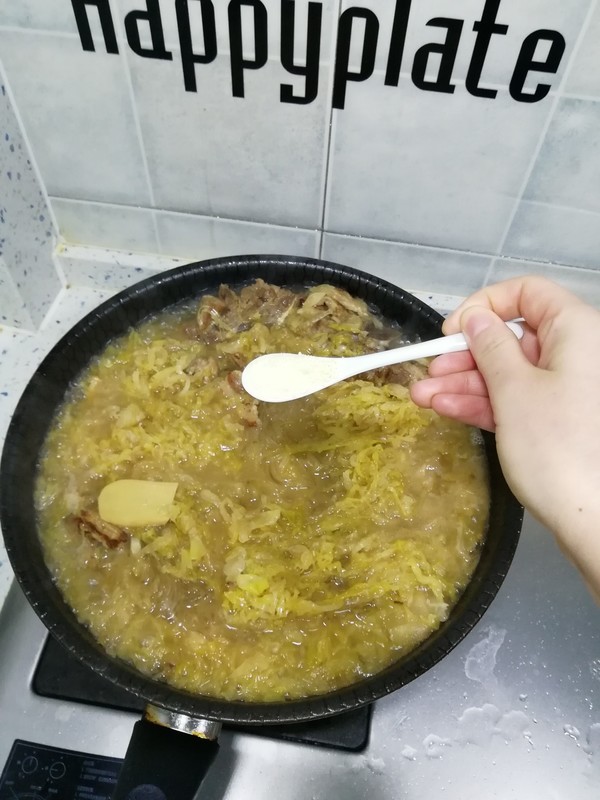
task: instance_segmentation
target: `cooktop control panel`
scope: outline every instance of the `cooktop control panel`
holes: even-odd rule
[[[15,740],[0,779],[0,800],[109,800],[115,787],[122,760],[118,759],[98,756],[38,744],[21,740]]]

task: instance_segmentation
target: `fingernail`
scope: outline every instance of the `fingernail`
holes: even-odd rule
[[[461,327],[467,339],[471,340],[476,338],[493,324],[494,320],[494,314],[489,309],[473,307],[466,310],[461,317]]]

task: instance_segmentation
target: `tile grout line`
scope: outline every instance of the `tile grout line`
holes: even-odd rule
[[[325,231],[325,221],[327,213],[328,201],[328,196],[332,166],[331,153],[331,148],[334,135],[333,133],[336,122],[333,105],[328,103],[329,113],[329,123],[327,131],[327,138],[325,150],[325,161],[321,216],[319,234],[320,239],[319,244],[318,257],[322,259]],[[329,80],[327,90],[328,97],[331,96],[333,87],[335,58],[335,49],[337,45],[337,30],[334,24],[332,31],[330,45],[330,57],[329,62],[331,66],[329,73]],[[341,16],[342,6],[342,0],[338,0],[337,7],[337,16]]]
[[[580,29],[568,62],[553,98],[551,107],[526,171],[510,215],[497,247],[497,254],[493,257],[485,279],[484,286],[488,284],[494,265],[495,260],[503,251],[511,228],[516,217],[518,209],[522,201],[551,124],[554,118],[560,101],[564,96],[563,89],[566,85],[572,68],[584,38],[589,28],[591,19],[598,4],[598,0],[591,0],[583,23]]]
[[[43,37],[55,37],[75,39],[80,39],[79,34],[73,31],[55,30],[31,27],[23,27],[12,25],[4,25],[0,24],[0,31],[13,34],[24,35],[30,34]]]
[[[60,262],[58,254],[61,244],[63,240],[59,233],[55,238],[52,254],[51,253],[52,260],[62,285],[62,289],[64,290],[68,289],[68,281],[63,266]]]
[[[50,194],[48,197],[51,202],[61,202],[76,205],[95,206],[126,211],[132,210],[141,213],[147,212],[158,215],[162,214],[193,219],[204,219],[208,220],[217,219],[224,222],[239,223],[245,225],[264,226],[293,231],[299,230],[311,232],[315,229],[296,225],[237,217],[232,217],[189,211],[180,211],[159,207],[140,206],[132,203],[114,202],[102,200],[87,200]],[[326,233],[333,235],[408,246],[413,247],[421,247],[450,252],[462,253],[473,255],[499,257],[499,254],[457,248],[420,242],[412,242],[343,231],[327,229]],[[580,213],[600,217],[600,212],[569,205],[552,203],[540,200],[527,200],[533,205]]]
[[[85,260],[90,260],[90,254],[94,254],[91,260],[99,260],[104,263],[108,263],[117,269],[129,269],[137,267],[143,262],[144,268],[153,271],[162,269],[166,266],[176,266],[187,262],[186,257],[127,250],[119,250],[95,245],[73,244],[64,241],[59,244],[57,251],[57,258],[69,258]],[[562,263],[562,262],[520,257],[474,253],[459,250],[455,251],[407,243],[389,242],[382,240],[368,240],[378,243],[415,249],[435,250],[436,252],[450,255],[469,256],[482,259],[488,258],[509,263],[523,263],[560,268],[589,273],[596,276],[600,275],[600,270],[592,267]],[[364,238],[362,237],[346,237],[350,238]]]
[[[526,201],[533,206],[538,206],[546,208],[553,208],[568,212],[575,212],[594,217],[600,217],[600,212],[584,208],[582,208],[572,205],[568,205],[560,203],[555,203],[543,200],[529,199]]]
[[[314,233],[318,229],[297,225],[263,221],[225,216],[221,214],[198,213],[190,211],[177,211],[164,208],[154,208],[126,203],[114,203],[109,201],[85,200],[51,195],[51,200],[70,204],[87,206],[91,205],[111,209],[120,209],[126,212],[131,210],[142,214],[146,212],[158,216],[162,214],[177,217],[186,218],[190,220],[217,220],[221,222],[261,227],[265,227],[288,231],[302,231],[308,233]]]
[[[427,244],[373,237],[334,231],[326,231],[331,236],[344,239],[357,240],[386,246],[399,247],[418,250],[427,250],[436,253],[472,258],[513,261],[580,269],[598,272],[595,268],[581,265],[532,257],[513,256],[502,254],[495,254],[488,252],[464,250],[431,244]],[[160,254],[128,249],[120,250],[97,245],[93,243],[77,243],[66,240],[59,240],[58,247],[64,251],[77,253],[80,249],[83,253],[90,249],[119,253],[125,253],[133,259],[137,256],[146,258],[150,255],[157,257],[178,258],[167,254]],[[314,233],[313,229],[279,225],[274,223],[267,223],[220,217],[221,221],[230,223],[280,229],[288,231],[303,231],[307,233]],[[195,219],[209,220],[214,218],[204,215],[181,212],[163,211],[167,214]],[[123,206],[107,203],[96,203],[100,205],[124,209],[135,208],[131,206]],[[85,204],[89,201],[73,200],[68,202]],[[151,213],[162,213],[150,209],[140,209]],[[64,200],[66,198],[56,198],[51,199]],[[592,215],[596,212],[585,212]]]
[[[66,285],[63,286],[53,301],[43,318],[36,333],[43,333],[56,311],[60,305],[68,290]]]
[[[131,72],[126,49],[123,45],[125,41],[124,33],[119,15],[114,14],[115,0],[109,0],[109,2],[114,18],[118,19],[118,31],[119,37],[122,47],[119,56],[122,62],[123,69],[127,85],[138,143],[142,160],[151,209],[153,212],[155,205],[155,199],[143,134],[136,101]],[[161,248],[161,244],[158,229],[158,225],[155,214],[152,212],[152,222],[157,250],[160,252]]]

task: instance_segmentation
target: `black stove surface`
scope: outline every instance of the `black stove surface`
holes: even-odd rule
[[[33,689],[38,695],[139,713],[143,712],[145,705],[143,700],[106,680],[73,657],[50,636],[48,636],[34,674]],[[225,728],[267,737],[350,751],[362,751],[368,742],[370,728],[371,706],[366,706],[343,714],[313,722],[284,725],[238,726],[226,724]]]

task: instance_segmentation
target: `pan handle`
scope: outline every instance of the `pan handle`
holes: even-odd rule
[[[207,720],[198,720],[180,715],[172,715],[172,720],[167,724],[169,713],[154,707],[148,707],[145,718],[136,723],[111,800],[193,800],[218,751],[217,738],[221,725]],[[174,719],[178,724],[172,724]]]

